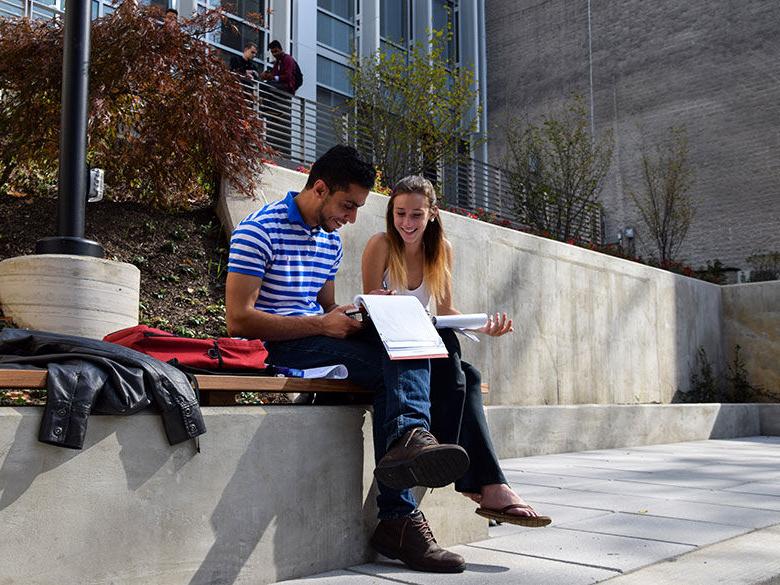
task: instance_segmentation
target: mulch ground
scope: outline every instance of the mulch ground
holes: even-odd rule
[[[133,264],[141,270],[141,322],[187,336],[221,336],[226,335],[224,313],[224,288],[227,258],[227,242],[217,219],[211,210],[198,210],[184,213],[168,214],[128,203],[104,202],[87,205],[85,237],[98,242],[104,247],[106,258]],[[26,197],[18,198],[0,195],[0,259],[34,253],[36,240],[56,235],[57,203],[55,199]]]

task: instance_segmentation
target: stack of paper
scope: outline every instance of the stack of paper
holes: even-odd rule
[[[404,359],[435,358],[447,357],[448,353],[427,312],[416,297],[401,295],[357,295],[354,300],[354,305],[364,307],[371,319],[389,355],[391,360]]]

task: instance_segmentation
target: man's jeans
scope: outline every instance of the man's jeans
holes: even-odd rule
[[[374,413],[373,432],[375,460],[379,461],[393,442],[414,426],[430,430],[430,360],[401,360],[391,361],[372,327],[346,339],[315,336],[289,341],[265,343],[269,353],[268,363],[278,366],[284,366],[302,369],[342,363],[348,368],[348,379],[364,387],[374,391]],[[418,504],[410,490],[393,490],[378,482],[379,492],[377,499],[380,519],[402,517],[412,513]]]

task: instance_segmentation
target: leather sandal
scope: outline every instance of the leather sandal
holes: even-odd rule
[[[528,527],[543,527],[549,525],[553,520],[547,516],[526,516],[507,513],[511,510],[517,510],[522,509],[533,510],[532,506],[525,504],[511,504],[504,507],[499,510],[482,507],[475,510],[477,514],[483,517],[494,520],[497,522],[513,524]]]

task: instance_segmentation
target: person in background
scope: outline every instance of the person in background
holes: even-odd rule
[[[258,51],[256,44],[250,42],[245,45],[242,56],[235,55],[230,58],[230,70],[240,75],[247,80],[257,80],[259,77],[257,67],[254,61]]]
[[[269,43],[268,47],[275,60],[273,67],[270,71],[265,71],[261,73],[261,79],[273,86],[294,96],[298,88],[295,72],[297,65],[293,57],[289,54],[285,53],[280,42],[275,39]]]
[[[382,288],[417,297],[426,308],[434,300],[439,315],[460,314],[453,305],[451,272],[453,252],[450,243],[446,240],[432,184],[422,176],[408,176],[397,183],[387,204],[386,217],[386,232],[377,233],[369,239],[362,257],[362,277],[364,293]],[[440,334],[450,354],[447,359],[431,359],[431,431],[440,442],[461,444],[469,455],[470,466],[466,474],[455,482],[455,489],[480,504],[477,514],[493,520],[530,527],[539,527],[549,525],[552,519],[537,514],[509,485],[500,467],[492,443],[482,404],[480,372],[461,358],[461,346],[452,329],[441,329]],[[496,313],[479,332],[496,337],[513,332],[512,320],[505,314]]]
[[[174,27],[178,26],[178,11],[173,8],[169,8],[165,10],[164,22],[165,26]]]

